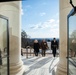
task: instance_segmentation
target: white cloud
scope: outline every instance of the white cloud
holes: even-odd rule
[[[56,21],[54,19],[50,19],[49,22],[52,23]]]
[[[39,16],[43,16],[47,14],[44,12],[39,14],[41,15]]]
[[[30,27],[31,29],[35,29],[42,28],[41,25],[41,23],[37,23],[39,24],[36,24]]]
[[[48,37],[52,37],[50,38],[55,37],[59,37],[59,20],[49,19],[51,20],[49,20],[45,22],[36,24],[30,27],[32,29],[29,31],[32,31],[28,33],[33,37],[39,37],[37,38],[42,37],[46,37],[44,38]]]
[[[24,15],[23,9],[21,9],[21,15]]]
[[[44,30],[42,31],[40,30],[28,31],[28,33],[31,37],[32,38],[55,38],[53,37],[59,38],[59,29],[52,29],[48,30]]]
[[[57,20],[57,23],[59,23],[59,20]]]
[[[57,19],[56,21],[53,19],[51,19],[45,22],[36,24],[32,26],[32,24],[30,28],[33,29],[43,29],[46,28],[44,29],[51,28],[58,28],[58,24],[59,26],[58,21]]]

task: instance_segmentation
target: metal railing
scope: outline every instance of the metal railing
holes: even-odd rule
[[[26,58],[28,58],[28,56],[32,56],[32,53],[34,57],[34,49],[33,51],[32,47],[28,46],[24,49],[21,49],[21,55],[24,56],[22,55],[26,54]]]
[[[25,48],[21,49],[21,54],[23,57],[25,54],[27,59],[29,56],[35,56],[34,51],[34,49],[32,47],[28,46]],[[47,51],[46,49],[46,54],[52,54],[52,52],[47,52]],[[39,51],[39,56],[41,54],[42,55],[41,51],[40,53]],[[59,55],[58,52],[57,55]]]

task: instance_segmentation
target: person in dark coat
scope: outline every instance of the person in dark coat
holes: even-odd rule
[[[21,48],[21,54],[23,57],[23,52]]]
[[[2,61],[1,50],[0,51],[0,67],[2,65]]]
[[[54,58],[56,55],[56,49],[58,49],[58,41],[57,43],[56,38],[53,38],[52,42],[51,40],[51,47]]]
[[[33,44],[35,56],[38,56],[39,48],[40,47],[38,41],[36,40],[34,40],[34,46]]]
[[[44,40],[46,39],[42,40],[41,45],[42,52],[42,56],[45,56],[46,49],[48,48],[47,42]]]

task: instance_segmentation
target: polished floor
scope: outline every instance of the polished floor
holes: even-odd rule
[[[69,75],[76,75],[76,57],[72,57],[74,58],[69,58]]]
[[[55,75],[56,70],[59,59],[59,57],[53,58],[54,57],[50,54],[48,55],[47,55],[44,57],[43,58],[40,54],[38,57],[34,56],[33,58],[33,56],[29,56],[27,59],[26,56],[22,56],[22,59],[24,63],[26,69],[25,70],[24,74],[22,75]]]
[[[49,52],[50,54],[46,54],[45,58],[44,56],[43,58],[41,54],[40,53],[38,57],[33,54],[29,55],[31,54],[29,54],[27,59],[26,55],[25,53],[22,57],[21,55],[21,58],[24,64],[25,70],[24,74],[22,75],[56,75],[56,71],[59,60],[59,59],[58,55],[59,57],[58,53],[57,56],[54,58],[52,54],[50,52],[48,49],[47,53]],[[69,68],[68,67],[69,70],[69,75],[76,75],[76,57],[72,57],[72,60],[70,57]],[[2,59],[2,67],[0,64],[0,75],[7,75],[7,58],[5,55]]]

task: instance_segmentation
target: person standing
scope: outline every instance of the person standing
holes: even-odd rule
[[[40,47],[38,41],[36,40],[34,40],[34,44],[33,44],[35,56],[38,56],[39,48]]]
[[[21,54],[23,57],[23,51],[22,50],[24,49],[21,49]]]
[[[46,39],[42,40],[41,45],[42,52],[42,56],[45,56],[46,49],[48,48],[47,42],[44,40]]]
[[[57,38],[53,38],[53,40],[51,42],[51,47],[54,58],[56,55],[56,51],[58,48],[58,43],[56,39]]]

